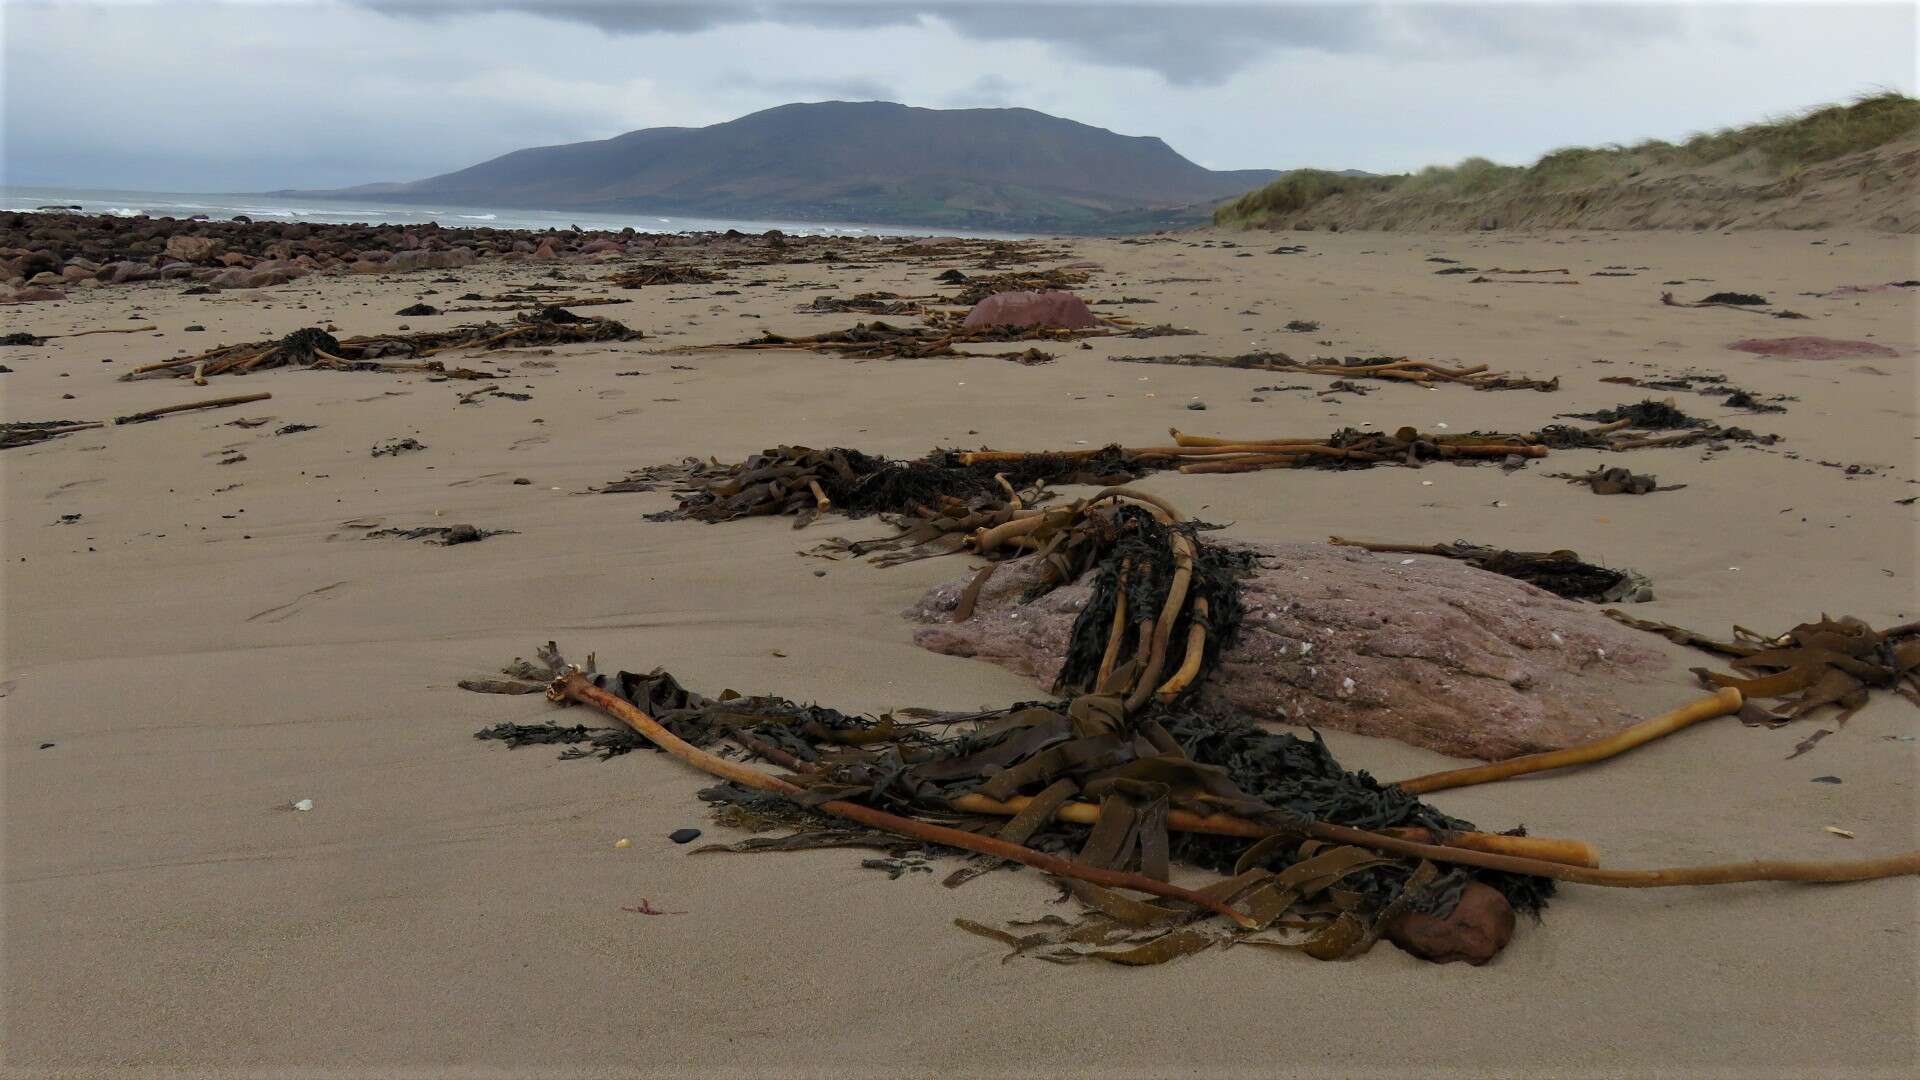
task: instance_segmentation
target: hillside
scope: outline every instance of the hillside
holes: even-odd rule
[[[1861,228],[1920,233],[1920,101],[1897,94],[1882,94],[1777,120],[1695,136],[1680,144],[1652,140],[1631,147],[1569,148],[1549,154],[1530,166],[1502,166],[1480,157],[1407,175],[1357,177],[1307,170],[1287,175],[1215,210],[1215,224],[1232,227],[1448,230],[1480,228]]]
[[[410,183],[374,184],[327,194],[548,209],[629,210],[742,218],[782,218],[1076,232],[1204,222],[1210,204],[1281,175],[1267,170],[1211,171],[1187,160],[1157,138],[1128,136],[1025,109],[932,110],[882,102],[789,104],[704,128],[649,128],[598,141],[524,149],[461,170]]]

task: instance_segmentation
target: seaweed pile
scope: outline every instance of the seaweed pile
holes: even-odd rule
[[[926,297],[904,297],[896,293],[877,291],[862,293],[847,298],[824,295],[818,296],[809,304],[795,309],[800,313],[853,313],[867,315],[902,316],[922,314],[920,302]]]
[[[1583,562],[1577,552],[1566,550],[1547,552],[1514,551],[1457,541],[1450,544],[1421,545],[1362,541],[1330,536],[1331,544],[1359,547],[1372,552],[1429,555],[1462,561],[1483,570],[1520,580],[1566,599],[1606,603],[1650,601],[1653,597],[1651,582],[1643,575],[1631,570],[1617,570]]]
[[[1273,372],[1308,373],[1348,378],[1366,378],[1426,385],[1445,383],[1463,385],[1479,390],[1529,389],[1547,393],[1559,389],[1558,376],[1547,380],[1490,372],[1485,364],[1451,369],[1431,361],[1389,357],[1299,360],[1279,351],[1261,351],[1233,356],[1219,356],[1204,354],[1180,354],[1156,356],[1115,356],[1108,359],[1120,362],[1186,366],[1222,367]]]
[[[1173,446],[1031,452],[988,450],[958,453],[954,459],[962,465],[1017,465],[1033,457],[1072,460],[1097,456],[1118,460],[1140,472],[1174,469],[1186,474],[1231,473],[1290,468],[1350,469],[1385,464],[1416,466],[1426,461],[1451,461],[1459,465],[1491,460],[1544,458],[1550,452],[1530,435],[1506,433],[1430,434],[1406,426],[1390,433],[1346,428],[1325,437],[1234,439],[1189,435],[1170,428]]]
[[[1115,455],[1097,454],[1069,457],[1034,456],[1012,466],[965,465],[953,451],[937,451],[917,461],[900,461],[845,448],[816,449],[780,445],[733,465],[695,459],[637,470],[623,480],[598,489],[603,494],[650,491],[667,482],[678,486],[679,508],[654,516],[657,520],[692,519],[711,523],[752,516],[791,515],[799,517],[798,528],[829,508],[854,518],[887,513],[922,516],[987,509],[1018,509],[1038,497],[1038,492],[1020,492],[1046,483],[1115,484],[1137,479],[1144,471],[1130,468]]]
[[[1565,480],[1570,484],[1585,484],[1593,493],[1602,495],[1621,494],[1640,495],[1657,492],[1680,490],[1687,485],[1661,485],[1656,476],[1649,474],[1635,474],[1625,467],[1596,467],[1585,473],[1547,473],[1546,477]]]
[[[1777,402],[1798,400],[1790,395],[1773,395],[1763,400],[1754,393],[1734,385],[1726,375],[1695,372],[1687,372],[1682,374],[1653,378],[1626,376],[1603,377],[1598,381],[1653,390],[1686,391],[1705,396],[1715,396],[1724,398],[1723,404],[1730,408],[1739,408],[1758,413],[1783,413],[1788,410]]]
[[[20,421],[0,423],[0,450],[16,448],[41,443],[79,431],[103,427],[103,423],[93,422],[55,420],[51,421]]]
[[[956,305],[972,306],[997,293],[1030,291],[1041,292],[1068,288],[1088,282],[1090,276],[1086,271],[1060,268],[1046,270],[1020,271],[984,276],[969,277],[956,271],[950,271],[939,280],[961,286],[956,292],[945,298],[947,302]]]
[[[324,330],[310,327],[292,332],[281,339],[220,346],[195,355],[141,366],[120,377],[124,381],[150,375],[203,378],[223,374],[240,374],[280,367],[345,371],[447,371],[443,363],[425,359],[438,353],[464,348],[491,349],[521,346],[633,340],[644,336],[613,319],[579,316],[561,307],[553,306],[522,314],[505,326],[491,322],[442,330],[340,339]],[[448,373],[476,379],[480,374],[461,371]],[[389,357],[408,358],[402,362],[389,361]]]
[[[1658,430],[1690,429],[1708,427],[1708,422],[1686,414],[1669,401],[1646,399],[1638,402],[1585,413],[1565,413],[1560,416],[1588,420],[1604,424],[1618,424],[1624,427]]]
[[[582,684],[634,707],[691,748],[732,746],[787,770],[777,788],[728,781],[701,793],[726,823],[759,831],[786,826],[788,835],[707,850],[780,851],[836,846],[902,847],[901,838],[824,817],[849,801],[897,820],[931,819],[1037,857],[1067,862],[1066,885],[1085,907],[1076,921],[1054,918],[1045,931],[1014,934],[962,920],[958,925],[1057,962],[1094,959],[1153,964],[1228,942],[1285,947],[1327,960],[1358,956],[1411,913],[1445,917],[1472,886],[1492,892],[1503,910],[1539,913],[1553,891],[1548,879],[1384,854],[1321,837],[1344,830],[1386,830],[1375,839],[1463,857],[1472,845],[1501,842],[1364,773],[1344,770],[1316,734],[1310,741],[1187,709],[1167,698],[1133,710],[1114,692],[967,714],[861,717],[775,697],[705,696],[682,688],[669,673],[572,673],[550,645],[537,665],[518,660],[496,678],[463,681],[467,689],[512,694]],[[1207,891],[1216,911],[1231,901],[1246,911],[1235,930],[1202,924],[1207,907],[1131,900],[1098,883],[1103,873],[1165,884],[1176,861],[1234,875]],[[625,728],[505,723],[475,733],[513,746],[562,745],[566,758],[608,758],[661,743]],[[1155,543],[1144,533],[1109,550],[1107,569],[1114,571]],[[989,853],[947,878],[952,887],[1004,864]]]
[[[703,346],[707,349],[748,350],[803,350],[862,358],[899,359],[970,355],[1008,358],[1027,363],[1044,362],[1052,357],[1032,348],[1019,353],[961,353],[955,345],[1042,340],[1057,341],[1107,333],[1103,330],[1077,331],[1036,327],[993,326],[965,329],[949,326],[901,326],[877,320],[846,329],[802,336],[784,336],[767,331],[762,337],[743,342]]]
[[[1418,793],[1596,760],[1740,705],[1741,693],[1729,689],[1624,734],[1569,750],[1387,784],[1340,766],[1322,742],[1264,731],[1240,718],[1196,711],[1190,694],[1239,627],[1245,558],[1202,542],[1201,527],[1158,498],[1119,487],[1062,507],[1028,508],[1006,475],[968,475],[978,502],[927,490],[903,497],[907,474],[874,484],[888,468],[832,451],[764,460],[698,505],[717,508],[715,519],[746,512],[792,512],[800,490],[825,502],[819,477],[836,474],[848,501],[913,508],[898,544],[946,540],[990,558],[1030,554],[1048,568],[1029,595],[1091,573],[1094,594],[1072,626],[1056,699],[961,715],[916,712],[865,718],[774,697],[700,696],[662,672],[605,674],[568,664],[553,647],[463,688],[496,693],[545,692],[550,701],[594,706],[626,728],[501,723],[476,734],[513,745],[567,745],[566,757],[612,757],[646,745],[671,753],[724,781],[702,793],[728,825],[759,831],[791,825],[789,835],[722,848],[759,852],[857,844],[899,852],[954,848],[978,857],[948,878],[949,887],[1011,861],[1054,875],[1084,905],[1077,919],[1054,916],[1001,929],[959,919],[960,927],[1053,962],[1158,963],[1219,945],[1254,944],[1335,960],[1364,953],[1381,935],[1428,959],[1486,962],[1511,936],[1515,911],[1538,913],[1557,880],[1636,887],[1770,880],[1840,881],[1920,872],[1920,853],[1846,864],[1766,863],[1656,870],[1599,869],[1590,848],[1577,842],[1483,834],[1419,801]],[[1233,875],[1197,890],[1170,882],[1175,861]],[[728,746],[787,770],[778,776],[702,748]],[[952,472],[922,481],[957,486]],[[754,489],[746,505],[717,505]]]
[[[705,284],[725,280],[729,276],[724,272],[688,265],[661,263],[648,263],[623,270],[605,279],[607,284],[624,289],[636,289],[648,286],[688,284]]]
[[[1611,608],[1605,614],[1626,625],[1658,634],[1674,642],[1732,658],[1731,666],[1747,674],[1738,676],[1698,668],[1690,669],[1706,686],[1734,688],[1747,698],[1793,698],[1782,712],[1748,717],[1776,725],[1802,717],[1830,705],[1838,710],[1838,725],[1867,703],[1871,689],[1887,689],[1920,706],[1920,623],[1910,623],[1879,631],[1851,616],[1800,624],[1780,635],[1767,636],[1736,625],[1731,640],[1719,640],[1671,624],[1634,618]]]
[[[1722,308],[1739,311],[1745,311],[1782,319],[1808,319],[1806,315],[1786,309],[1763,311],[1758,309],[1770,306],[1770,301],[1762,295],[1733,292],[1718,292],[1692,303],[1678,301],[1672,292],[1662,292],[1661,303],[1666,306],[1688,308]]]

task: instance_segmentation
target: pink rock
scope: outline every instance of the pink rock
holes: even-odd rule
[[[605,252],[623,253],[626,249],[620,242],[609,239],[603,238],[591,241],[582,246],[580,250],[586,254],[597,254]]]
[[[66,299],[65,294],[58,289],[30,286],[15,290],[10,294],[0,298],[0,303],[20,303],[59,300]]]
[[[164,249],[168,256],[188,262],[201,262],[211,259],[220,249],[220,243],[216,238],[185,235],[175,235],[168,238]]]
[[[1012,292],[994,294],[976,304],[963,323],[967,329],[1004,325],[1020,327],[1041,326],[1069,329],[1091,328],[1099,324],[1084,302],[1074,294],[1062,291]]]
[[[102,279],[116,284],[156,279],[159,275],[155,268],[144,263],[129,261],[123,261],[108,264],[102,267],[98,276]]]
[[[542,241],[531,254],[532,258],[538,260],[551,260],[558,257],[550,241]]]
[[[283,283],[303,276],[303,271],[290,267],[270,269],[253,269],[245,271],[247,275],[245,288],[260,288]]]
[[[1435,963],[1463,962],[1476,966],[1483,965],[1495,957],[1512,939],[1516,922],[1515,912],[1503,894],[1482,882],[1471,882],[1465,887],[1453,911],[1443,917],[1409,910],[1394,918],[1385,929],[1389,939],[1407,952]]]
[[[1870,342],[1836,339],[1812,336],[1768,339],[1747,339],[1729,344],[1730,349],[1761,355],[1793,359],[1827,360],[1867,356],[1896,357],[1900,355],[1896,349]]]
[[[245,266],[253,262],[251,257],[239,252],[229,251],[219,256],[217,261],[228,267]]]
[[[1567,601],[1521,582],[1442,558],[1423,557],[1408,565],[1354,548],[1320,544],[1250,544],[1261,568],[1241,586],[1246,613],[1240,634],[1199,690],[1197,704],[1258,720],[1318,726],[1395,739],[1454,756],[1494,759],[1560,748],[1616,732],[1643,719],[1618,703],[1619,683],[1649,679],[1666,669],[1667,660],[1642,636],[1605,618],[1597,607]],[[1076,582],[1023,606],[1017,602],[1032,573],[1029,559],[1003,565],[983,589],[972,619],[957,625],[949,621],[968,577],[935,586],[907,616],[930,625],[915,632],[915,643],[936,652],[987,659],[1050,686],[1062,663],[1071,626],[1090,594],[1090,585]]]

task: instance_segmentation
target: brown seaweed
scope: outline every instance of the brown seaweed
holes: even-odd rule
[[[1515,551],[1456,541],[1450,544],[1421,545],[1374,542],[1346,539],[1335,536],[1328,541],[1337,545],[1356,546],[1372,552],[1422,554],[1463,561],[1479,569],[1520,580],[1567,599],[1606,603],[1651,601],[1654,597],[1650,580],[1633,570],[1616,570],[1584,562],[1576,552],[1564,549],[1550,552]]]
[[[1349,358],[1339,359],[1325,357],[1303,362],[1279,351],[1260,351],[1232,356],[1185,354],[1150,356],[1117,356],[1107,358],[1119,362],[1188,366],[1221,367],[1259,371],[1320,374],[1346,378],[1365,378],[1425,385],[1444,383],[1469,386],[1481,390],[1529,389],[1548,393],[1559,389],[1558,377],[1542,380],[1488,371],[1486,364],[1452,369],[1436,362],[1398,357]]]
[[[1110,333],[1106,330],[1069,330],[1041,327],[1017,327],[1006,325],[962,329],[956,325],[903,326],[876,320],[845,329],[801,336],[788,336],[769,332],[745,342],[701,346],[708,349],[747,350],[803,350],[874,359],[906,359],[970,355],[995,356],[1029,362],[1044,362],[1052,357],[1036,358],[1032,349],[1019,353],[962,353],[955,345],[1042,340],[1057,341]]]
[[[1782,634],[1770,637],[1736,626],[1731,640],[1719,640],[1666,623],[1637,619],[1611,608],[1604,613],[1625,625],[1661,634],[1674,642],[1732,657],[1731,666],[1746,674],[1734,675],[1698,668],[1690,669],[1706,686],[1735,688],[1748,698],[1791,699],[1783,711],[1769,718],[1781,722],[1803,717],[1829,705],[1839,710],[1838,725],[1867,703],[1871,690],[1889,690],[1920,706],[1920,623],[1909,623],[1879,632],[1862,620],[1847,615],[1835,620],[1824,615],[1816,622],[1803,623]]]
[[[441,372],[453,377],[479,378],[481,374],[463,369],[449,371],[442,362],[426,359],[438,353],[464,348],[493,349],[521,346],[633,340],[644,336],[614,320],[581,316],[554,305],[521,315],[506,325],[489,322],[442,330],[340,339],[320,328],[301,328],[276,341],[259,341],[219,347],[191,356],[145,365],[120,377],[123,381],[150,375],[199,378],[285,367],[334,371]]]

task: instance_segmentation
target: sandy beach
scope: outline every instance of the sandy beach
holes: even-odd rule
[[[1920,1066],[1916,880],[1630,891],[1571,886],[1488,967],[1434,966],[1385,945],[1348,964],[1234,948],[1142,970],[1017,960],[951,924],[1045,915],[1055,893],[1032,871],[992,874],[953,891],[927,873],[890,880],[847,851],[698,856],[666,839],[683,826],[735,840],[693,795],[708,779],[662,754],[578,762],[471,738],[482,726],[550,717],[539,698],[471,695],[454,687],[550,640],[612,668],[668,668],[691,687],[773,693],[850,710],[995,707],[1040,695],[1033,682],[996,666],[918,649],[902,610],[966,566],[950,557],[886,568],[797,557],[819,539],[883,534],[876,521],[649,522],[669,493],[587,494],[633,469],[695,456],[729,462],[786,443],[914,457],[934,447],[1044,449],[1164,443],[1167,430],[1256,436],[1355,427],[1532,431],[1562,415],[1665,395],[1599,380],[1715,372],[1788,410],[1751,416],[1694,394],[1672,395],[1689,413],[1782,438],[1723,450],[1561,451],[1528,466],[1155,475],[1140,482],[1240,539],[1309,542],[1344,536],[1559,550],[1646,573],[1658,595],[1633,613],[1719,634],[1737,625],[1775,633],[1828,612],[1884,627],[1920,618],[1915,582],[1920,289],[1806,295],[1920,278],[1920,237],[1862,232],[1221,233],[1048,241],[1046,266],[1091,261],[1094,311],[1199,331],[1163,340],[1093,337],[1037,367],[984,357],[872,360],[784,351],[677,349],[850,327],[861,316],[795,312],[818,295],[931,292],[940,264],[766,265],[714,284],[605,289],[600,263],[560,263],[568,291],[623,301],[584,309],[645,332],[644,340],[487,353],[504,396],[459,403],[478,384],[406,374],[278,370],[208,380],[115,381],[135,365],[330,323],[344,334],[453,326],[475,315],[397,316],[409,304],[549,281],[547,265],[491,262],[405,274],[323,276],[196,297],[172,282],[106,287],[1,310],[9,333],[154,326],[0,350],[5,420],[98,420],[201,398],[270,390],[271,401],[77,433],[4,453],[4,1057],[13,1074],[54,1076],[1197,1075],[1904,1076]],[[1611,867],[1862,857],[1917,848],[1915,708],[1883,694],[1809,752],[1788,758],[1821,718],[1769,730],[1721,720],[1588,770],[1431,795],[1436,806],[1476,822],[1592,841]],[[1411,356],[1561,381],[1556,394],[1387,384],[1329,398],[1323,377],[1110,362],[1115,356],[1254,352]],[[1326,732],[1343,764],[1393,778],[1460,764],[1397,742]],[[1897,355],[1801,361],[1728,350],[1737,339],[1802,335],[1869,341]],[[1720,663],[1647,635],[1673,661],[1664,680],[1620,691],[1648,717],[1701,694],[1687,668]],[[1608,498],[1543,474],[1619,463],[1684,490]],[[466,523],[512,533],[449,548],[364,535],[369,520],[400,528]],[[1807,320],[1661,304],[1723,290],[1764,294]],[[1435,256],[1479,267],[1566,268],[1560,285],[1436,274]],[[426,448],[388,457],[369,450],[406,437]]]

